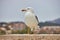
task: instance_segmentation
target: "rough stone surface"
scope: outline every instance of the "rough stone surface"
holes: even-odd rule
[[[60,40],[60,34],[10,34],[8,35],[0,35],[0,40]]]

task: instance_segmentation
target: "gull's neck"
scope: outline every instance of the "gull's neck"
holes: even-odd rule
[[[31,12],[26,12],[25,15],[33,15],[33,13]]]
[[[35,13],[32,11],[27,11],[27,13]]]

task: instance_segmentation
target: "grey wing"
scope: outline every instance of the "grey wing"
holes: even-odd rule
[[[39,23],[38,17],[36,15],[35,18],[36,18],[38,23]]]

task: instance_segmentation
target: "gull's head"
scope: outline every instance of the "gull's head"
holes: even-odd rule
[[[33,8],[29,7],[25,8],[22,8],[21,10],[23,13],[28,12],[33,12]]]

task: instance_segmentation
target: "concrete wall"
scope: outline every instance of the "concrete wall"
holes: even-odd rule
[[[0,35],[0,40],[60,40],[60,34],[10,34],[8,35]]]

